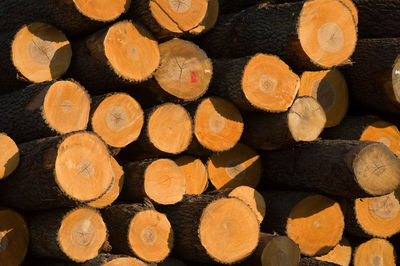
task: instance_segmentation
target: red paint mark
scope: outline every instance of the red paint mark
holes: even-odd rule
[[[191,83],[196,83],[197,81],[196,73],[193,71],[191,71]]]

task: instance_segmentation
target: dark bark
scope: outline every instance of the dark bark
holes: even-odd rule
[[[302,257],[304,258],[301,258],[299,266],[339,266],[339,265],[334,263],[323,261],[318,260],[313,258],[306,257]]]
[[[219,6],[220,14],[227,14],[241,11],[256,4],[263,2],[264,1],[258,0],[219,0]],[[276,0],[268,0],[268,2],[276,2]]]
[[[373,237],[363,230],[358,222],[357,218],[355,214],[355,199],[342,199],[340,200],[339,200],[345,219],[345,229],[348,234],[353,235],[357,237],[364,238],[369,238]]]

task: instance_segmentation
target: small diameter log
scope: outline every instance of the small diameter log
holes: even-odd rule
[[[181,35],[201,25],[208,11],[208,0],[154,0],[156,1],[148,0],[133,0],[132,3],[133,8],[130,9],[128,13],[128,17],[137,19],[153,32],[158,39],[164,39],[173,36]]]
[[[0,180],[7,177],[8,176],[13,173],[19,164],[20,160],[20,154],[19,149],[13,139],[12,139],[4,133],[0,133],[0,150],[2,151],[0,154]]]
[[[374,238],[367,241],[357,247],[354,253],[353,258],[353,262],[354,266],[375,265],[383,265],[392,266],[396,265],[396,260],[394,248],[392,244],[388,240]]]
[[[362,141],[338,140],[322,140],[318,141],[300,143],[291,148],[286,150],[265,152],[263,155],[263,166],[266,174],[262,177],[264,188],[274,188],[315,191],[332,195],[351,198],[383,195],[393,192],[398,186],[400,182],[400,161],[392,151],[381,143]]]
[[[139,204],[119,204],[104,209],[103,216],[109,230],[109,239],[113,252],[121,254],[133,255],[143,260],[150,262],[159,262],[165,259],[169,254],[172,248],[174,240],[173,232],[170,223],[165,215],[143,205]]]
[[[218,263],[231,264],[240,261],[249,256],[256,247],[258,242],[259,228],[259,223],[253,211],[241,200],[237,198],[221,198],[217,195],[186,195],[183,201],[173,205],[163,207],[163,211],[167,214],[175,233],[174,251],[176,256],[180,259],[197,262],[207,263],[220,262]]]
[[[308,257],[304,257],[300,259],[300,263],[297,265],[302,266],[341,266],[339,265],[334,263],[323,261]]]
[[[298,2],[275,5],[267,3],[251,7],[240,13],[221,16],[213,31],[200,41],[200,45],[211,57],[220,58],[241,57],[263,52],[267,52],[278,56],[297,70],[320,67],[329,68],[346,63],[353,52],[357,41],[357,28],[352,14],[349,8],[339,0],[311,0],[304,2]]]
[[[257,110],[261,110],[273,112],[284,112],[291,106],[296,96],[300,83],[299,77],[290,69],[288,65],[276,56],[265,54],[258,54],[253,56],[245,57],[234,59],[222,59],[214,60],[214,73],[210,88],[210,92],[230,100],[242,109],[252,111]]]
[[[72,59],[68,75],[75,78],[83,84],[84,84],[91,94],[97,95],[106,93],[113,89],[121,89],[126,88],[131,89],[133,84],[150,78],[154,71],[158,67],[160,60],[160,55],[157,41],[152,36],[148,31],[138,24],[127,21],[120,21],[107,28],[101,30],[84,39],[76,40],[72,45],[74,56]]]
[[[185,194],[202,194],[206,189],[208,185],[208,173],[206,167],[200,159],[192,156],[184,155],[174,159],[175,162],[179,167],[185,176],[186,190]]]
[[[322,256],[314,257],[314,259],[322,261],[334,263],[343,266],[349,266],[351,261],[352,255],[352,248],[350,244],[344,236],[341,241],[331,250],[326,254]]]
[[[337,139],[360,140],[373,141],[380,142],[384,144],[391,149],[393,153],[400,157],[400,133],[397,127],[389,122],[383,121],[378,117],[374,116],[362,116],[364,117],[347,116],[342,122],[339,126],[329,129],[324,131],[322,136],[326,139]]]
[[[1,265],[8,266],[19,265],[23,262],[28,249],[29,237],[29,233],[27,225],[24,218],[20,214],[13,210],[9,209],[5,209],[1,208],[0,211],[0,259]]]
[[[243,185],[255,188],[259,183],[261,176],[261,163],[260,156],[252,149],[246,145],[241,143],[239,143],[230,150],[218,153],[214,153],[207,162],[207,168],[210,181],[216,189],[227,188],[235,188]]]
[[[355,62],[351,67],[347,68],[344,73],[349,86],[349,90],[352,102],[360,109],[363,108],[369,110],[373,109],[385,113],[400,114],[400,60],[397,59],[400,52],[400,38],[395,38],[391,39],[366,39],[360,40],[357,44],[357,48],[351,60]]]
[[[270,113],[249,113],[244,116],[245,123],[245,129],[243,135],[243,141],[255,149],[268,150],[276,150],[287,146],[297,141],[312,141],[318,138],[318,137],[323,130],[326,122],[326,118],[325,113],[322,107],[314,98],[307,96],[303,97],[297,98],[294,103],[287,112],[274,114]]]
[[[90,107],[90,97],[84,88],[78,83],[72,80],[62,80],[54,82],[45,82],[36,84],[32,84],[24,89],[0,96],[0,112],[2,115],[0,118],[0,130],[6,132],[18,143],[20,143],[56,135],[69,133],[74,131],[85,130],[88,124]]]
[[[345,116],[349,105],[349,98],[347,84],[345,79],[342,73],[335,69],[336,70],[316,71],[307,71],[303,72],[300,83],[301,83],[298,94],[300,96],[311,96],[317,100],[323,108],[326,114],[327,120],[325,127],[333,127],[339,125],[339,124]]]
[[[105,145],[97,136],[92,133],[86,132],[78,132],[65,137],[55,137],[37,140],[19,145],[21,158],[19,166],[12,175],[5,179],[1,180],[0,191],[0,200],[10,206],[22,209],[33,210],[50,209],[65,206],[73,206],[80,202],[87,202],[95,200],[101,197],[110,187],[114,178],[111,166],[109,153]]]
[[[98,254],[107,238],[107,229],[100,214],[96,210],[85,207],[82,207],[71,210],[66,210],[62,209],[33,214],[28,220],[29,230],[31,235],[29,251],[33,257],[45,257],[67,259],[77,262],[83,262],[95,258]]]
[[[185,176],[181,170],[175,162],[169,159],[150,159],[147,160],[129,163],[125,165],[125,183],[121,192],[121,197],[128,202],[139,202],[143,201],[144,197],[148,197],[154,202],[158,204],[174,204],[182,200],[184,194],[186,189]]]
[[[262,224],[262,228],[267,231],[272,229],[280,234],[285,234],[299,245],[302,255],[312,256],[325,254],[331,249],[338,244],[342,236],[344,228],[344,217],[339,204],[333,200],[322,195],[310,194],[302,192],[274,191],[266,191],[262,193],[266,203],[266,215]]]
[[[113,183],[112,184],[108,191],[98,199],[94,201],[88,203],[89,206],[95,208],[103,208],[108,206],[112,204],[118,197],[123,187],[124,181],[124,171],[123,169],[113,157],[111,157],[111,166],[113,171],[114,177]]]
[[[144,121],[144,116],[143,111],[139,103],[132,97],[125,93],[114,93],[95,97],[94,96],[91,108],[91,126],[94,132],[96,132],[109,146],[117,148],[123,148],[138,138],[142,129]]]

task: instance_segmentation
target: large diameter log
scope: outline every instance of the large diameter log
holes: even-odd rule
[[[266,203],[266,215],[262,224],[262,228],[267,231],[272,230],[281,234],[285,234],[299,245],[302,254],[309,256],[322,255],[326,253],[331,249],[338,244],[342,237],[344,226],[344,217],[339,204],[331,199],[321,195],[312,194],[301,192],[273,191],[266,191],[262,193]]]
[[[316,100],[309,96],[305,96],[297,99],[287,112],[274,114],[270,113],[247,113],[244,117],[245,123],[245,127],[243,135],[243,141],[255,149],[270,150],[276,150],[287,146],[297,141],[312,141],[318,138],[318,137],[323,130],[326,122],[326,115],[321,105]]]
[[[89,202],[100,198],[111,186],[113,179],[113,174],[110,161],[110,156],[105,145],[97,136],[92,133],[86,132],[79,132],[63,137],[55,137],[37,140],[19,145],[21,160],[19,166],[13,174],[5,179],[1,180],[0,191],[0,200],[9,206],[13,206],[17,208],[31,210],[50,209],[65,206],[73,206],[78,202]]]
[[[29,238],[29,234],[28,227],[24,218],[20,214],[13,210],[9,209],[5,209],[1,208],[0,211],[0,259],[1,265],[8,266],[19,265],[23,262],[28,249]]]
[[[148,31],[138,24],[127,21],[120,21],[107,28],[101,30],[84,39],[76,40],[72,46],[74,55],[72,59],[68,75],[75,78],[85,86],[91,94],[103,94],[113,90],[125,88],[131,88],[134,83],[146,80],[151,77],[154,71],[158,66],[160,61],[160,55],[157,42]]]
[[[13,139],[11,139],[8,135],[4,133],[0,133],[0,148],[2,152],[0,154],[0,180],[7,177],[8,176],[13,173],[19,164],[20,158],[20,154],[19,149]]]
[[[201,194],[207,189],[208,183],[208,173],[206,167],[200,159],[192,156],[187,155],[183,155],[174,159],[175,162],[179,167],[185,176],[186,190],[185,194]]]
[[[170,223],[165,215],[143,205],[137,204],[119,204],[104,209],[103,216],[109,230],[109,239],[113,252],[121,254],[133,255],[143,260],[150,262],[159,262],[165,259],[169,254],[172,248],[174,235]]]
[[[367,241],[358,246],[355,251],[353,257],[353,262],[354,266],[362,266],[370,264],[371,265],[385,265],[392,266],[396,265],[396,260],[394,248],[392,244],[388,241],[383,239],[374,238]]]
[[[388,38],[386,39],[364,39],[359,41],[352,59],[354,63],[351,67],[347,68],[344,73],[348,82],[351,99],[358,108],[363,108],[368,110],[373,109],[385,113],[400,114],[400,62],[397,58],[400,53],[400,38]]]
[[[144,116],[143,111],[139,103],[129,95],[125,93],[114,93],[105,95],[97,96],[92,99],[91,114],[91,126],[94,132],[95,132],[110,146],[117,148],[123,148],[138,138],[142,129],[144,121]]]
[[[321,256],[314,257],[314,259],[321,261],[333,263],[343,266],[349,266],[351,261],[352,255],[352,248],[350,244],[344,236],[341,241],[331,250],[326,254]]]
[[[349,105],[349,98],[347,84],[345,79],[342,73],[335,69],[336,70],[316,71],[306,71],[302,73],[298,95],[301,96],[311,96],[317,100],[321,105],[326,113],[327,121],[325,127],[333,127],[339,125],[339,124],[345,116]]]
[[[18,143],[20,143],[42,138],[53,136],[58,133],[63,134],[86,129],[89,117],[90,105],[90,97],[84,88],[79,84],[72,80],[62,80],[54,82],[48,82],[32,84],[24,89],[0,96],[0,111],[3,115],[0,118],[0,131],[4,131]]]
[[[262,179],[264,188],[296,189],[312,191],[316,191],[327,194],[349,198],[384,195],[393,192],[399,184],[400,180],[400,160],[384,144],[364,141],[336,140],[317,141],[300,143],[286,150],[265,152],[263,155],[263,165],[265,173]]]
[[[207,168],[210,181],[216,189],[227,188],[235,188],[243,185],[255,188],[259,183],[261,176],[261,163],[260,156],[252,149],[246,145],[241,143],[239,143],[230,150],[218,153],[214,153],[207,162]]]
[[[143,201],[144,197],[147,197],[157,204],[174,204],[182,200],[184,194],[186,189],[185,176],[181,170],[175,162],[169,159],[151,159],[147,160],[129,163],[125,164],[125,183],[121,192],[121,197],[128,202],[139,202]]]
[[[197,262],[208,263],[218,262],[226,264],[230,264],[240,261],[249,256],[256,247],[258,242],[259,228],[259,223],[253,211],[249,208],[247,204],[237,198],[220,198],[220,196],[206,195],[185,195],[184,200],[174,205],[164,207],[163,210],[167,215],[170,222],[175,233],[174,248],[175,256],[181,259]]]
[[[345,63],[354,51],[357,38],[357,28],[352,14],[349,8],[339,0],[311,0],[304,2],[297,2],[278,5],[273,5],[266,3],[252,7],[240,13],[221,16],[213,31],[200,41],[200,46],[212,57],[239,57],[251,55],[261,52],[267,52],[278,56],[291,66],[298,70],[305,67],[310,68],[322,67],[328,68]]]
[[[261,110],[273,112],[284,112],[291,106],[296,96],[300,83],[299,77],[290,69],[288,65],[276,56],[265,54],[257,54],[257,55],[233,59],[222,59],[214,60],[214,73],[210,88],[210,92],[230,100],[242,109],[252,111],[257,110]]]
[[[31,235],[31,239],[29,249],[30,254],[34,257],[46,257],[72,260],[78,262],[83,262],[95,258],[99,253],[107,237],[107,229],[100,214],[95,210],[85,207],[81,207],[76,209],[70,210],[61,209],[38,213],[33,214],[28,220],[29,230]]]

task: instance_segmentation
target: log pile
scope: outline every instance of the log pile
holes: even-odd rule
[[[395,265],[400,249],[400,130],[400,32],[397,24],[400,10],[398,0],[234,0],[76,0],[38,1],[6,0],[0,3],[0,74],[0,266],[31,265],[107,266],[120,265],[201,266],[206,265],[273,266],[324,265]]]

